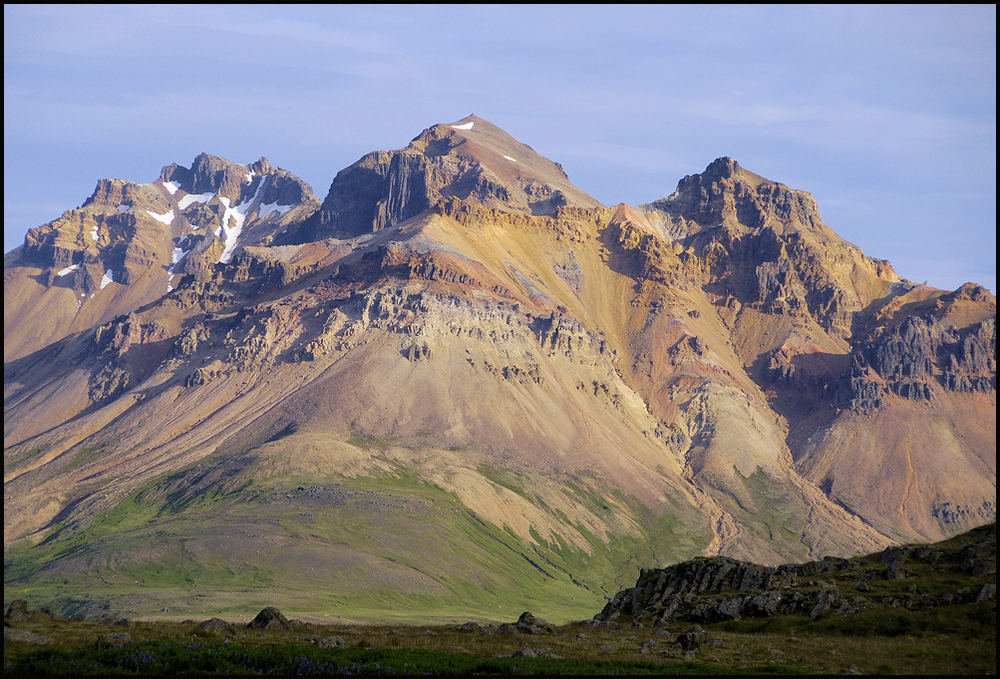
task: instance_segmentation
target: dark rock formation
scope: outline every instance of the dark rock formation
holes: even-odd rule
[[[197,155],[189,169],[174,163],[163,168],[159,179],[164,182],[176,182],[182,190],[192,194],[212,193],[227,198],[234,203],[242,202],[256,194],[263,203],[277,203],[283,205],[293,205],[315,198],[309,185],[282,169],[273,167],[265,157],[247,165],[241,165],[207,153]],[[269,176],[268,182],[261,184]],[[257,194],[258,188],[262,191]]]
[[[5,619],[13,622],[17,622],[27,620],[31,617],[29,611],[26,600],[13,600],[9,606],[5,614]]]
[[[889,594],[873,599],[871,583],[878,581],[905,580],[918,565],[951,564],[934,568],[950,568],[979,577],[996,572],[996,539],[995,524],[967,533],[970,543],[947,552],[936,546],[892,546],[869,558],[848,559],[829,557],[813,562],[767,567],[723,557],[701,558],[660,569],[642,570],[635,586],[617,593],[593,620],[600,625],[626,619],[635,624],[652,623],[657,625],[680,620],[705,623],[780,615],[799,615],[814,618],[829,614],[844,615],[880,603],[892,607],[923,608],[996,599],[995,583],[987,583],[976,588],[968,587],[937,597],[918,597],[916,587],[910,589],[912,596],[900,598],[892,588]],[[840,591],[836,581],[844,582],[845,592],[858,591],[869,594],[869,598],[849,597]]]
[[[793,190],[782,184],[769,181],[744,169],[733,158],[721,157],[712,162],[703,173],[685,176],[680,182],[673,195],[650,204],[654,208],[682,216],[704,226],[710,226],[734,219],[754,230],[769,224],[792,225],[814,227],[820,224],[818,210],[812,196],[805,192]]]
[[[961,298],[960,290],[941,297],[935,305],[921,313],[907,316],[899,323],[876,329],[855,341],[851,357],[850,387],[855,409],[868,410],[880,407],[885,396],[890,393],[912,400],[930,400],[936,388],[965,393],[979,392],[988,393],[996,389],[996,317],[986,319],[962,328],[956,328],[943,314],[949,303]]]
[[[687,651],[697,650],[708,638],[707,632],[700,626],[696,625],[687,631],[677,636],[675,642],[682,650]]]
[[[266,607],[260,611],[257,616],[246,626],[251,629],[270,630],[290,631],[292,628],[290,623],[278,609],[273,607]]]
[[[529,612],[524,612],[515,623],[515,627],[517,631],[526,634],[536,634],[551,633],[553,629],[552,625],[536,617]]]
[[[234,625],[219,618],[215,617],[198,624],[199,629],[227,634],[234,634],[236,630]]]

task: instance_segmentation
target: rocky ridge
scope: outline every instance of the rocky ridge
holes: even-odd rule
[[[782,615],[808,616],[843,615],[879,608],[923,609],[996,600],[996,583],[985,581],[996,572],[996,524],[977,529],[948,545],[892,546],[873,556],[850,559],[830,557],[814,562],[767,567],[723,557],[702,558],[661,569],[642,570],[635,586],[617,593],[593,620],[597,624],[625,623],[663,625],[675,621],[707,623]],[[947,576],[972,583],[952,590],[940,583]],[[909,580],[913,583],[904,588],[896,585]]]

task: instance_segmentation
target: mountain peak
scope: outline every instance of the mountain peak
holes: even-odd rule
[[[332,235],[351,236],[380,230],[421,213],[441,201],[450,198],[472,201],[500,211],[539,215],[553,215],[561,207],[600,207],[601,203],[572,184],[561,166],[538,153],[489,121],[472,114],[453,122],[436,124],[422,131],[403,150],[371,152],[336,175],[315,222],[294,237],[298,240],[312,240]]]
[[[716,159],[709,164],[703,174],[711,176],[715,176],[721,178],[728,178],[737,173],[742,169],[739,163],[735,160],[727,156],[723,156]]]
[[[281,198],[289,204],[314,199],[312,189],[305,182],[284,170],[272,166],[266,157],[262,156],[256,161],[248,164],[239,164],[222,157],[203,152],[195,156],[189,169],[174,163],[163,167],[158,180],[176,190],[182,190],[190,194],[215,194],[233,201],[238,202],[256,190],[255,178],[270,175],[280,175],[280,180],[271,182],[271,188],[281,187]]]
[[[734,159],[727,156],[722,156],[712,161],[700,175],[690,175],[713,181],[730,180],[741,182],[755,187],[761,184],[771,184],[784,187],[784,184],[770,180],[747,169]]]
[[[711,162],[703,172],[686,176],[680,180],[675,191],[669,196],[648,205],[653,208],[694,222],[704,227],[727,223],[734,225],[738,224],[755,229],[771,226],[781,231],[788,229],[818,229],[822,224],[815,201],[809,193],[792,189],[781,183],[770,180],[744,168],[734,159],[724,156]]]

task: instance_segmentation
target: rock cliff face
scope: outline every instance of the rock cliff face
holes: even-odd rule
[[[967,393],[993,393],[996,388],[996,318],[989,315],[990,294],[983,287],[967,283],[955,292],[942,295],[931,303],[923,303],[900,319],[892,318],[869,329],[852,354],[851,378],[852,406],[863,411],[880,408],[886,395],[890,393],[912,400],[931,400],[937,390]],[[977,316],[986,316],[963,327],[955,324],[955,313],[960,306],[969,307],[982,306]]]
[[[262,159],[247,166],[202,154],[187,168],[171,165],[150,185],[103,179],[83,207],[29,232],[24,245],[5,259],[5,537],[21,588],[68,577],[111,577],[139,607],[157,606],[137,584],[155,564],[202,564],[190,577],[210,590],[249,580],[265,587],[280,573],[298,576],[289,599],[351,602],[369,611],[417,591],[462,610],[473,562],[495,564],[474,587],[488,608],[559,601],[582,610],[619,590],[634,566],[660,567],[700,554],[764,563],[755,571],[717,561],[742,582],[775,576],[774,563],[879,550],[894,541],[935,539],[995,519],[995,297],[972,283],[950,293],[900,280],[887,262],[870,258],[824,225],[811,196],[757,176],[726,157],[683,179],[670,197],[647,205],[604,207],[570,184],[560,167],[478,117],[427,128],[403,150],[371,153],[338,174],[321,205],[302,181]],[[739,611],[771,606],[766,589],[740,594]],[[332,584],[312,566],[337,562],[344,577]],[[104,528],[123,515],[143,517],[110,534]]]

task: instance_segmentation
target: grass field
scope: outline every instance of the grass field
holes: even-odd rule
[[[805,674],[810,673],[947,674],[995,674],[995,604],[986,602],[954,607],[951,629],[918,612],[902,611],[890,625],[860,625],[843,629],[827,620],[780,619],[741,625],[705,625],[709,637],[698,650],[685,652],[673,646],[677,635],[690,629],[690,623],[660,627],[600,626],[578,623],[558,627],[550,634],[525,634],[492,626],[457,630],[456,625],[382,626],[293,624],[292,631],[266,632],[238,626],[233,634],[203,630],[193,623],[133,623],[128,625],[40,620],[17,623],[15,628],[52,638],[46,645],[9,641],[4,669],[18,673],[65,674],[127,673],[132,674],[380,674],[403,673],[475,674]],[[120,647],[99,639],[104,635],[127,633],[130,642]],[[339,637],[342,647],[319,647],[312,640]]]
[[[219,631],[203,628],[196,622],[214,614],[203,614],[195,620],[124,619],[118,611],[107,611],[103,618],[68,621],[48,613],[16,611],[5,619],[5,670],[28,674],[379,674],[402,673],[471,674],[727,674],[836,673],[960,675],[996,675],[995,523],[929,546],[895,548],[849,560],[827,560],[802,564],[798,580],[780,592],[791,600],[818,591],[836,591],[848,606],[817,613],[744,617],[703,624],[705,634],[694,647],[678,643],[694,625],[682,618],[667,619],[639,611],[607,618],[610,622],[566,622],[549,614],[568,616],[570,608],[532,609],[543,617],[563,624],[533,633],[511,624],[523,609],[490,611],[490,593],[465,592],[475,616],[452,618],[441,599],[412,593],[376,600],[379,606],[350,608],[365,614],[369,623],[312,615],[319,606],[283,609],[292,618],[289,629],[267,632],[247,627],[247,607],[269,605],[267,587],[230,592],[224,601],[240,614],[222,615],[233,627]],[[726,588],[683,595],[694,599],[731,596]],[[213,610],[220,607],[219,601],[194,592],[191,600]],[[905,568],[901,577],[887,575],[898,558]],[[596,604],[576,620],[594,615],[601,607]],[[503,560],[489,565],[502,570]]]

